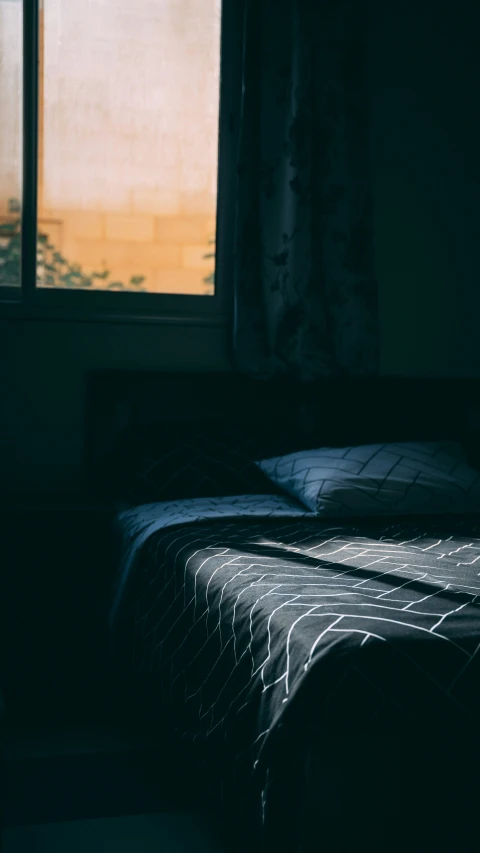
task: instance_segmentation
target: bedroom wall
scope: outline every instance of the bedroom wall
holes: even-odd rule
[[[480,57],[476,40],[480,25],[480,4],[462,0],[453,5],[445,0],[370,0],[370,36],[371,146],[372,177],[375,212],[376,255],[382,327],[382,373],[418,373],[430,375],[480,375],[480,350],[473,346],[480,316],[480,286],[476,246],[478,241],[480,180],[480,117],[476,103],[480,80]]]
[[[371,0],[370,77],[372,116],[372,180],[375,210],[375,233],[382,333],[382,374],[480,376],[480,348],[473,346],[480,310],[476,247],[478,219],[477,202],[480,191],[480,130],[475,101],[480,82],[480,65],[474,42],[480,20],[480,10],[466,0],[457,2],[454,17],[446,3],[430,0],[419,5],[412,0]],[[51,492],[75,492],[81,482],[85,371],[92,368],[227,369],[224,332],[220,329],[175,327],[0,321],[0,480],[4,494],[36,495]]]

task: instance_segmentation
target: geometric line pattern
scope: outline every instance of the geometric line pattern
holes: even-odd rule
[[[268,793],[266,782],[280,741],[288,764],[288,747],[303,729],[314,726],[327,733],[352,730],[352,707],[357,731],[391,731],[393,723],[416,726],[428,719],[431,728],[480,722],[480,521],[457,516],[425,519],[365,519],[359,523],[334,524],[300,511],[287,501],[262,518],[239,514],[252,498],[239,498],[236,504],[217,502],[219,516],[195,520],[195,501],[178,502],[176,516],[166,504],[140,508],[122,515],[129,535],[121,541],[126,556],[111,624],[118,655],[134,669],[158,680],[164,700],[174,708],[183,736],[221,756],[225,784],[244,784],[249,775],[267,815]],[[189,506],[183,522],[178,519],[182,503]]]
[[[366,515],[471,512],[480,510],[480,473],[467,464],[466,456],[460,445],[454,442],[408,442],[399,444],[379,444],[341,448],[322,448],[294,453],[258,462],[258,467],[276,484],[319,515],[341,517]]]

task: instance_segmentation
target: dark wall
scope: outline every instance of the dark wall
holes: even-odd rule
[[[226,346],[225,332],[218,328],[195,328],[183,326],[106,324],[98,323],[17,322],[0,325],[0,360],[2,409],[0,419],[0,480],[7,492],[30,493],[32,497],[45,491],[75,492],[81,484],[83,474],[85,399],[85,377],[87,371],[98,368],[131,368],[155,370],[217,370],[227,367],[225,356]]]
[[[382,372],[436,375],[480,375],[480,347],[474,346],[478,333],[480,313],[480,281],[478,259],[480,184],[480,120],[477,97],[480,86],[480,53],[478,43],[480,4],[467,0],[452,3],[445,0],[371,0],[370,81],[372,117],[371,152],[377,262],[383,338]]]
[[[370,0],[371,171],[375,212],[375,243],[382,330],[382,374],[480,377],[480,346],[475,346],[480,314],[480,291],[477,259],[480,183],[480,126],[477,103],[480,86],[480,62],[476,41],[480,23],[480,5],[468,0],[458,0],[454,5],[432,0]],[[102,367],[168,369],[227,369],[224,330],[201,328],[3,321],[0,325],[0,477],[4,493],[40,494],[46,492],[75,491],[82,482],[84,387],[85,370]]]

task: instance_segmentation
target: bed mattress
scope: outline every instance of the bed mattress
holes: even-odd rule
[[[157,678],[163,700],[174,709],[182,735],[215,756],[226,788],[248,784],[258,824],[267,839],[274,821],[275,783],[287,766],[305,769],[312,731],[330,742],[346,733],[379,738],[421,730],[427,739],[440,738],[445,731],[475,731],[480,719],[480,528],[479,518],[441,517],[364,519],[340,524],[322,521],[288,498],[268,496],[242,496],[148,505],[119,514],[116,525],[119,565],[110,619],[112,646],[117,657],[134,670]],[[299,799],[307,772],[299,769],[295,782],[289,770],[291,794]]]

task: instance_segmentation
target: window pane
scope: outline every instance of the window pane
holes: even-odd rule
[[[202,295],[213,293],[217,173],[221,0],[89,0],[88,4],[66,0],[44,0],[40,23],[39,212],[40,259],[38,273],[39,285],[54,287],[117,289]]]
[[[21,235],[20,222],[22,125],[22,0],[0,0],[0,194],[0,286],[21,286]]]

